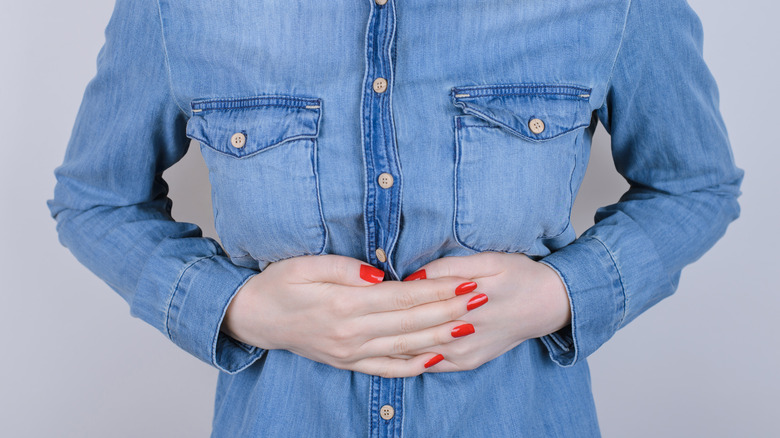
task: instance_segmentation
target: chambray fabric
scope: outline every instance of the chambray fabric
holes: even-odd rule
[[[738,196],[743,173],[734,163],[714,81],[702,58],[702,23],[684,0],[475,1],[415,0],[341,0],[296,2],[279,0],[189,1],[117,0],[97,61],[97,72],[86,89],[49,207],[63,245],[129,303],[130,314],[152,325],[182,349],[219,369],[212,437],[597,437],[599,432],[586,359],[616,331],[675,290],[682,268],[700,257],[739,215]],[[267,351],[236,341],[218,331],[227,306],[241,284],[272,262],[301,255],[338,254],[357,258],[385,270],[386,281],[400,280],[433,259],[484,251],[523,253],[554,268],[564,280],[571,302],[572,324],[554,334],[527,341],[475,370],[390,379],[337,369],[282,350]],[[631,186],[617,203],[598,209],[595,225],[578,238],[570,222],[571,207],[586,170],[592,136],[599,121],[611,135],[614,164]],[[183,157],[194,139],[209,169],[216,227],[222,244],[205,237],[197,225],[174,221],[162,172]],[[376,180],[383,171],[394,175],[394,186],[382,189]],[[380,406],[393,405],[396,415],[389,421],[379,417]],[[240,132],[247,141],[242,149],[232,146],[231,137]],[[374,92],[373,81],[385,77],[387,91]],[[535,118],[545,123],[542,132],[529,128]],[[376,248],[386,251],[387,262],[377,261]]]

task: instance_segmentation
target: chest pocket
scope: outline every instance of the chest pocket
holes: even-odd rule
[[[527,252],[538,239],[551,238],[561,234],[569,227],[573,193],[572,176],[576,163],[579,132],[590,124],[591,114],[588,103],[591,90],[585,87],[527,84],[453,87],[451,91],[452,103],[464,113],[454,117],[456,153],[454,235],[460,245],[478,251]]]
[[[321,99],[287,95],[265,95],[241,98],[211,99],[196,99],[191,102],[193,114],[187,125],[187,136],[200,141],[202,154],[209,171],[216,228],[225,249],[236,264],[256,269],[274,261],[301,255],[316,255],[323,251],[327,235],[320,202],[317,166],[317,141],[321,111]]]

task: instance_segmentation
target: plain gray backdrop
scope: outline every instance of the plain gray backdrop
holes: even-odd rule
[[[217,370],[186,354],[145,322],[130,316],[127,304],[60,245],[45,201],[53,195],[53,169],[61,163],[85,86],[95,73],[96,59],[113,6],[113,1],[2,0],[0,19],[0,127],[3,143],[0,158],[0,299],[0,327],[3,339],[0,366],[0,435],[11,437],[207,437],[210,430]],[[777,185],[780,143],[776,132],[780,121],[778,3],[768,0],[721,1],[697,0],[690,2],[704,23],[705,57],[720,87],[721,104],[738,166],[746,171],[741,197],[742,215],[708,254],[684,270],[678,291],[635,320],[590,357],[593,389],[604,437],[777,437],[780,345],[775,333],[780,288],[777,284],[780,212]],[[197,147],[192,147],[186,157],[164,175],[170,184],[176,220],[199,223],[206,235],[215,236],[206,170]],[[575,226],[580,233],[589,226],[596,208],[615,201],[627,186],[611,165],[608,137],[600,126],[585,184],[575,204]],[[685,128],[686,120],[669,120],[669,133]]]

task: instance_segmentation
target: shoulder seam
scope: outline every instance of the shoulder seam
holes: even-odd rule
[[[160,35],[165,63],[168,79],[169,90],[172,99],[181,112],[186,116],[190,115],[182,106],[176,96],[173,85],[170,63],[165,36],[161,8],[159,0],[155,0],[157,9],[160,27]]]
[[[617,61],[622,51],[625,38],[626,30],[628,21],[628,17],[630,13],[633,4],[633,0],[628,0],[628,5],[626,9],[623,26],[619,43],[613,61],[610,71],[610,73],[605,85],[605,91],[603,94],[603,100],[599,107],[602,107],[606,102],[607,97],[609,89],[614,73]]]

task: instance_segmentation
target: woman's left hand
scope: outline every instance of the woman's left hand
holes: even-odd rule
[[[445,359],[430,368],[425,372],[443,372],[469,370],[474,369],[508,351],[528,339],[540,337],[556,331],[568,325],[571,317],[569,299],[564,285],[557,273],[547,265],[534,261],[525,255],[516,253],[484,252],[468,256],[457,256],[440,258],[427,264],[407,278],[411,279],[434,278],[453,276],[468,278],[477,283],[477,289],[473,292],[487,294],[488,302],[465,315],[460,319],[473,325],[474,333],[425,351],[434,351],[443,355]],[[424,353],[420,351],[408,354]],[[467,326],[464,331],[470,331]]]

